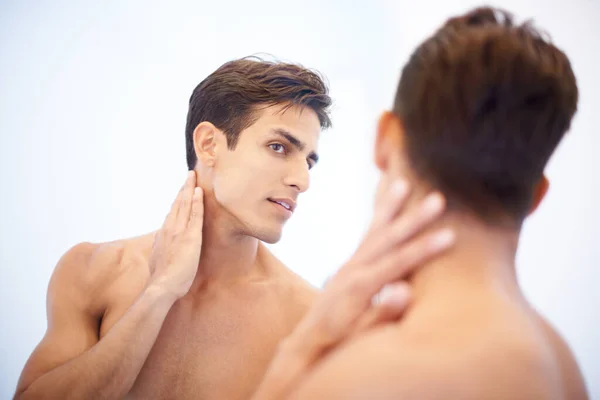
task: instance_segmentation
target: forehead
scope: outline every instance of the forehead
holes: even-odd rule
[[[257,113],[255,122],[249,127],[245,131],[241,138],[247,133],[257,138],[268,136],[272,134],[274,130],[279,129],[287,131],[309,146],[314,149],[317,144],[321,130],[320,122],[316,113],[310,107],[274,105],[275,106],[262,107],[256,111]]]

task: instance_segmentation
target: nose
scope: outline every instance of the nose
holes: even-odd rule
[[[308,166],[305,160],[304,162],[295,164],[286,177],[284,182],[286,186],[290,186],[296,189],[300,193],[302,193],[309,189],[310,183],[310,178]]]

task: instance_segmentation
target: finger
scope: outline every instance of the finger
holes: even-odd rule
[[[440,255],[452,246],[455,240],[455,236],[452,230],[445,228],[429,234],[419,236],[395,251],[391,252],[370,268],[367,275],[369,282],[365,285],[372,296],[385,285],[405,278],[415,271],[415,269],[429,260]]]
[[[411,298],[411,289],[408,283],[404,282],[397,282],[385,286],[380,293],[379,301],[370,307],[359,319],[353,329],[348,336],[353,336],[381,324],[394,322],[400,319],[410,304]]]
[[[329,310],[326,314],[319,317],[317,312],[316,320],[309,327],[318,326],[320,347],[326,347],[340,340],[348,333],[361,317],[365,313],[372,307],[371,300],[385,285],[396,282],[408,276],[415,268],[434,256],[438,255],[451,246],[454,241],[454,233],[449,229],[445,229],[420,236],[392,252],[374,264],[354,266],[354,269],[342,268],[330,281],[323,295],[328,297]],[[377,318],[384,318],[390,311],[402,309],[401,297],[392,296],[387,300],[381,303],[381,315]],[[361,324],[377,319],[372,316],[367,318]]]
[[[186,177],[186,180],[184,184],[180,189],[175,199],[167,216],[164,221],[163,228],[168,230],[174,227],[176,221],[179,208],[180,201],[183,194],[183,191],[187,184],[190,178],[193,171],[189,171]]]
[[[318,303],[298,326],[294,332],[295,336],[300,336],[300,342],[308,343],[304,349],[304,354],[310,358],[319,353],[324,349],[334,346],[345,338],[368,328],[377,323],[388,321],[397,320],[407,307],[411,298],[410,286],[405,282],[395,282],[388,285],[381,292],[381,300],[374,306],[370,301],[373,296],[363,296],[365,280],[361,279],[360,274],[356,274],[350,279],[345,279],[343,285],[338,284],[336,289],[330,288],[324,292]]]
[[[408,182],[404,180],[399,179],[392,182],[385,190],[381,197],[381,199],[376,205],[373,220],[370,229],[372,231],[390,222],[401,210],[405,203],[409,193],[410,192]]]
[[[414,236],[421,231],[438,217],[441,215],[445,208],[445,199],[441,193],[437,192],[433,192],[426,196],[419,206],[419,210],[414,213],[407,213],[402,217],[397,219],[390,227],[390,234],[397,240],[402,242]]]
[[[196,187],[194,190],[192,204],[186,233],[189,239],[193,240],[195,242],[199,242],[202,238],[202,234],[204,211],[204,202],[203,204],[204,195],[203,191],[201,187]]]
[[[399,281],[387,285],[383,287],[379,294],[379,304],[389,310],[394,312],[396,315],[405,311],[408,306],[411,299],[412,293],[411,287],[407,281]]]
[[[195,171],[191,170],[189,173],[185,183],[181,191],[178,210],[176,219],[174,227],[175,233],[181,233],[186,229],[191,211],[194,191],[194,189],[196,186],[196,176]]]
[[[367,242],[365,248],[361,251],[359,259],[355,262],[362,263],[372,263],[395,247],[413,238],[443,213],[445,206],[445,201],[443,196],[436,192],[426,196],[415,212],[408,211],[398,217],[387,229],[374,233],[372,239]]]
[[[353,261],[359,263],[368,262],[370,254],[368,249],[371,245],[371,239],[383,227],[390,223],[397,214],[401,212],[404,205],[409,194],[409,186],[407,181],[400,178],[396,178],[389,184],[384,184],[380,190],[382,193],[376,196],[375,212],[371,223],[368,229],[364,239],[352,256]]]

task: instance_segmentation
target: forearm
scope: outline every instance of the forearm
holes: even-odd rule
[[[33,382],[28,388],[14,398],[23,400],[30,399],[81,399],[85,398],[104,399],[120,399],[130,390],[156,339],[163,323],[175,299],[156,288],[148,288],[126,313],[98,343],[80,356],[50,371]]]

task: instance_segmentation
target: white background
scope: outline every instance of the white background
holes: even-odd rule
[[[194,86],[226,60],[263,52],[319,70],[328,77],[335,104],[333,111],[334,128],[323,133],[319,149],[323,160],[312,172],[312,189],[302,197],[296,214],[287,225],[281,242],[271,248],[287,265],[318,286],[354,251],[369,218],[377,174],[372,162],[373,132],[378,113],[391,105],[401,67],[414,47],[450,16],[479,4],[468,0],[444,0],[255,2],[243,1],[110,1],[96,2],[0,1],[0,399],[11,397],[24,362],[45,331],[45,289],[56,261],[71,246],[81,241],[104,241],[136,235],[157,229],[186,173],[184,131],[187,102]],[[520,20],[532,17],[571,58],[581,93],[579,109],[571,131],[548,166],[551,188],[545,203],[525,225],[518,261],[520,281],[530,301],[551,321],[570,343],[584,372],[590,392],[600,399],[600,317],[598,228],[600,213],[594,205],[598,197],[600,162],[596,154],[600,122],[599,2],[592,0],[505,0],[492,3],[515,12]]]

